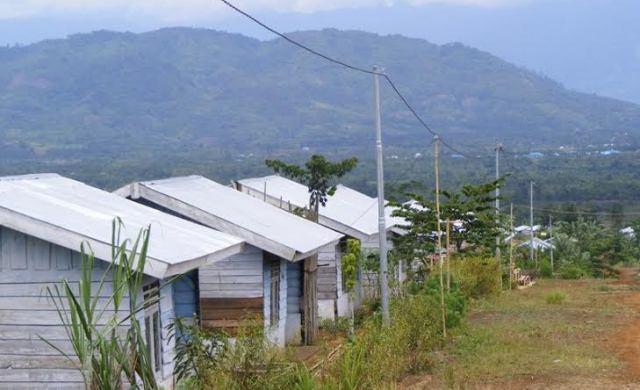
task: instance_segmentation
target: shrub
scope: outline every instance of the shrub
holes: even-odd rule
[[[334,319],[327,318],[320,321],[320,328],[330,333],[335,335],[346,334],[350,331],[351,325],[351,319],[348,317],[338,317]]]
[[[390,304],[392,323],[387,327],[383,326],[379,313],[365,320],[355,338],[345,346],[343,352],[328,369],[330,375],[325,376],[325,388],[353,389],[390,388],[404,375],[423,371],[431,366],[430,354],[442,341],[442,333],[440,317],[439,295],[431,294],[425,283],[416,294],[410,294],[402,298],[393,299]],[[460,293],[458,300],[464,299]]]
[[[588,272],[579,265],[574,263],[565,263],[559,268],[558,272],[561,278],[566,279],[579,279],[588,274]]]
[[[545,300],[547,304],[559,304],[563,303],[565,299],[565,295],[559,292],[552,292],[545,297]]]
[[[464,317],[466,306],[466,298],[462,293],[456,279],[452,277],[449,291],[445,291],[444,302],[445,300],[445,315],[447,328],[452,328],[457,326],[460,324]],[[440,293],[439,275],[431,275],[424,284],[424,288],[423,292],[429,295],[439,301]]]
[[[232,339],[221,337],[219,333],[198,330],[197,326],[180,327],[182,335],[176,339],[177,344],[195,344],[185,348],[177,346],[177,351],[183,351],[187,356],[176,356],[175,374],[183,373],[178,388],[187,390],[206,389],[224,389],[228,390],[259,389],[308,388],[313,379],[307,369],[303,365],[291,362],[283,355],[283,351],[279,350],[266,339],[261,324],[249,321],[237,330]],[[212,351],[207,347],[216,342],[216,346]],[[208,355],[210,360],[204,361]]]
[[[490,296],[496,295],[501,291],[500,282],[501,277],[499,265],[494,258],[476,257],[465,257],[451,262],[451,268],[453,276],[458,280],[460,290],[466,297],[475,299]]]

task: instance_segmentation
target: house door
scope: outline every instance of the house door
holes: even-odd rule
[[[287,344],[297,345],[302,343],[302,312],[301,307],[302,293],[303,261],[298,262],[287,262],[287,317],[285,331],[285,340]]]

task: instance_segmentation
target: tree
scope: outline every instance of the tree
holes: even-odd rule
[[[335,163],[328,161],[323,155],[313,155],[302,167],[294,164],[288,164],[279,160],[266,160],[265,164],[275,172],[286,176],[307,186],[309,194],[309,206],[306,214],[308,219],[318,222],[319,206],[325,206],[330,196],[334,194],[336,190],[335,180],[342,177],[352,170],[357,164],[357,158],[346,159]],[[304,260],[304,277],[303,281],[304,289],[303,297],[304,335],[305,344],[310,345],[314,343],[318,332],[317,309],[317,254]]]
[[[469,244],[474,250],[495,248],[495,237],[500,234],[499,225],[496,221],[494,203],[496,199],[494,194],[497,187],[502,186],[505,178],[477,185],[464,185],[459,193],[448,191],[442,191],[445,199],[441,207],[441,218],[451,221],[459,221],[462,227],[451,229],[451,240],[455,244],[457,251],[461,251],[463,242]]]

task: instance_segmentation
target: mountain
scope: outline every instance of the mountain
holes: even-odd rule
[[[3,160],[38,159],[58,160],[121,156],[167,156],[205,150],[214,153],[280,153],[305,149],[361,154],[372,149],[372,76],[349,71],[318,59],[280,39],[266,41],[205,29],[172,28],[139,34],[102,31],[19,47],[0,48],[0,150]],[[381,64],[415,108],[435,130],[441,132],[450,143],[470,152],[485,148],[499,139],[519,150],[610,142],[636,145],[640,130],[640,106],[569,90],[553,80],[508,63],[488,53],[458,44],[438,45],[397,35],[382,36],[358,31],[321,30],[291,33],[291,37],[327,54],[368,69],[371,64]],[[383,125],[386,145],[399,151],[429,146],[431,139],[387,86],[383,83],[382,94]]]

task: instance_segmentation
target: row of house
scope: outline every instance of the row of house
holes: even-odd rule
[[[52,303],[47,297],[46,288],[64,279],[74,282],[80,279],[80,246],[85,243],[100,261],[94,272],[97,282],[111,259],[112,224],[115,217],[123,221],[122,239],[135,239],[141,229],[151,227],[144,291],[154,291],[161,298],[138,315],[145,332],[158,381],[167,388],[172,386],[174,340],[165,327],[176,317],[199,317],[203,326],[233,330],[249,317],[263,321],[267,337],[278,346],[301,343],[303,260],[316,254],[319,260],[318,311],[320,317],[329,318],[347,315],[351,303],[343,290],[340,270],[341,250],[347,236],[360,239],[364,246],[372,246],[377,240],[377,211],[374,199],[342,186],[321,212],[318,225],[289,212],[295,207],[305,207],[308,195],[306,187],[278,176],[236,181],[231,188],[199,176],[193,176],[134,183],[110,193],[55,174],[0,177],[0,388],[79,388],[83,386],[81,375],[70,363],[41,338],[48,340],[64,351],[71,352],[67,334]],[[387,227],[391,235],[395,220],[388,215]],[[176,275],[183,275],[173,283],[162,282]]]

